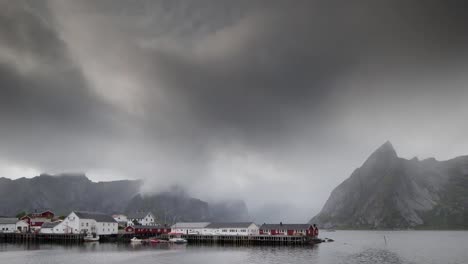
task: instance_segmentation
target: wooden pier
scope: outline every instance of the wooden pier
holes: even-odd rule
[[[72,243],[83,243],[84,234],[52,234],[30,233],[0,233],[0,242],[49,242]]]
[[[249,245],[301,245],[314,244],[324,242],[320,239],[315,239],[305,236],[270,235],[209,235],[185,234],[187,235],[180,235],[191,244],[226,244]],[[0,242],[6,242],[21,243],[25,242],[76,243],[82,243],[85,235],[83,234],[52,234],[30,233],[0,233]],[[121,234],[117,236],[101,236],[101,242],[130,242],[130,238],[137,237],[143,239],[148,238],[148,236],[137,235],[133,234]],[[169,240],[169,235],[165,234],[166,235],[155,236],[161,239]]]
[[[261,244],[290,245],[296,245],[313,244],[314,240],[308,237],[304,236],[295,236],[279,235],[275,236],[269,235],[202,235],[191,234],[187,235],[181,235],[182,238],[186,239],[189,243],[226,244],[246,244],[257,245]]]

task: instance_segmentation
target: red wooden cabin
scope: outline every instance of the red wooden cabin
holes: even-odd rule
[[[285,224],[282,223],[278,224],[264,224],[260,227],[259,232],[259,234],[264,235],[287,235],[292,236],[297,235],[308,236],[313,237],[313,226],[310,224]]]

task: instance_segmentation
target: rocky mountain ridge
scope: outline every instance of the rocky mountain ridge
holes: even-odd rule
[[[130,213],[138,211],[152,211],[160,221],[170,222],[175,221],[238,221],[249,220],[248,209],[243,201],[220,201],[216,203],[208,203],[199,199],[192,197],[179,188],[177,192],[167,191],[154,194],[140,194],[140,188],[143,182],[138,180],[128,180],[104,182],[94,182],[90,180],[83,174],[67,174],[54,175],[44,174],[33,178],[22,178],[14,180],[0,177],[0,215],[13,216],[22,211],[30,212],[43,209],[51,209],[58,215],[65,215],[74,210],[102,212],[110,214],[117,213]],[[224,212],[219,208],[225,208]]]
[[[366,160],[362,166],[354,171],[350,177],[333,190],[321,212],[309,221],[326,228],[377,229],[425,228],[430,229],[468,229],[468,156],[463,156],[445,161],[438,161],[433,158],[427,159],[421,161],[416,158],[409,160],[398,157],[390,141],[380,147]]]

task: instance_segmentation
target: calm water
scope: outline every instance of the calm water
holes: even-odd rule
[[[160,263],[175,264],[189,263],[193,264],[220,263],[318,263],[322,264],[349,263],[390,263],[395,264],[412,263],[419,264],[468,263],[468,232],[445,231],[337,231],[328,233],[323,231],[320,237],[329,237],[336,240],[331,243],[325,243],[315,246],[298,247],[288,246],[279,247],[263,246],[250,247],[244,246],[206,246],[184,245],[161,245],[155,246],[114,244],[110,243],[97,243],[69,246],[60,245],[14,244],[0,244],[0,263],[14,264],[19,263],[49,264],[60,263],[74,264],[89,263],[117,263],[154,264]],[[384,235],[387,240],[385,244]]]

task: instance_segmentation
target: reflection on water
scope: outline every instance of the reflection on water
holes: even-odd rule
[[[250,246],[194,245],[154,244],[153,245],[104,243],[87,243],[79,245],[49,244],[10,244],[0,243],[0,263],[19,264],[25,263],[44,264],[65,263],[69,264],[98,263],[128,264],[132,262],[140,264],[151,263],[173,264],[186,263],[200,264],[211,263],[307,263],[330,264],[340,263],[361,264],[375,263],[402,264],[444,263],[457,264],[468,263],[468,251],[466,247],[468,243],[468,232],[422,231],[401,231],[396,232],[386,231],[338,231],[331,233],[323,232],[321,236],[333,238],[335,242],[322,244],[314,246]]]

